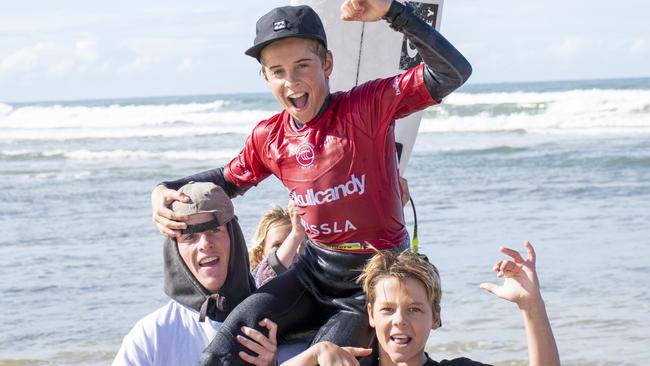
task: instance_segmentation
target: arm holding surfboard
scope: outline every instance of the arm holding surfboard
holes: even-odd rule
[[[434,99],[441,100],[463,84],[472,73],[471,65],[460,52],[443,37],[437,30],[415,15],[412,8],[393,0],[346,0],[341,7],[341,19],[347,21],[377,21],[383,18],[390,24],[391,28],[404,34],[416,48],[425,64],[424,80],[427,88]]]

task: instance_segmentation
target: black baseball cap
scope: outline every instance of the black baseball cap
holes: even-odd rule
[[[271,43],[278,40],[291,37],[299,37],[315,39],[323,43],[324,47],[327,48],[327,43],[325,31],[321,20],[316,12],[310,7],[306,5],[298,6],[287,6],[275,8],[260,18],[256,24],[256,35],[253,46],[244,52],[247,55],[253,57],[259,60],[262,49]]]

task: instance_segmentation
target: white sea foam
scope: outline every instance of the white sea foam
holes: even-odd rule
[[[86,128],[132,127],[170,125],[182,123],[191,124],[216,124],[225,125],[246,123],[251,124],[269,116],[270,111],[256,110],[235,111],[224,109],[225,101],[219,100],[209,103],[197,103],[158,105],[126,105],[94,106],[65,106],[61,105],[47,106],[24,106],[3,112],[0,108],[0,126],[5,128],[24,129]]]
[[[9,114],[13,109],[11,106],[6,104],[0,103],[0,121],[1,121],[3,117]]]
[[[593,134],[650,133],[650,90],[616,90],[594,89],[553,92],[504,92],[482,93],[455,93],[448,97],[442,105],[433,107],[426,112],[420,128],[422,132],[484,132],[517,130],[541,134]],[[272,100],[256,102],[255,109],[241,109],[243,104],[232,105],[222,99],[214,102],[159,105],[132,105],[88,106],[38,105],[13,107],[0,103],[0,141],[15,140],[51,140],[156,137],[179,137],[229,133],[248,134],[256,123],[271,116],[278,111]]]
[[[21,149],[23,150],[18,150],[0,151],[0,157],[4,157],[17,159],[22,157],[31,159],[36,158],[61,158],[69,160],[185,160],[208,161],[212,160],[216,161],[229,159],[236,155],[238,151],[225,149],[221,150],[189,150],[167,151],[128,150],[124,149],[93,151],[84,149],[67,151],[63,150],[58,150],[38,151]]]
[[[596,103],[604,101],[614,104],[628,101],[632,99],[638,98],[647,102],[650,97],[650,90],[628,90],[606,89],[578,89],[576,90],[554,92],[524,92],[520,91],[514,92],[465,93],[461,92],[453,93],[444,100],[446,104],[464,105],[487,104],[518,103],[524,104],[529,103],[552,102],[567,100],[573,100],[592,101]]]
[[[435,116],[425,115],[419,130],[423,132],[479,132],[519,130],[533,133],[556,134],[560,133],[589,134],[650,133],[650,90],[575,90],[563,92],[531,93],[518,92],[514,93],[491,93],[473,94],[463,93],[453,94],[445,100],[445,105],[439,106],[440,110],[436,111]],[[455,114],[449,111],[457,106],[505,105],[510,104],[516,107],[504,108],[497,113],[492,112],[485,108],[475,108],[476,113]],[[529,106],[540,110],[534,113],[523,112],[517,108]]]
[[[107,128],[94,128],[88,129],[82,128],[44,129],[4,129],[0,135],[0,141],[25,140],[49,140],[56,141],[82,139],[116,139],[150,137],[172,138],[176,137],[201,136],[232,133],[235,134],[249,134],[255,124],[249,123],[241,123],[239,124],[203,125],[183,126],[179,125],[163,127]]]

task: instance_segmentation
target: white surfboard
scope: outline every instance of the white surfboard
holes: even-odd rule
[[[334,67],[330,82],[331,91],[345,91],[366,81],[393,76],[422,62],[415,49],[402,34],[391,29],[385,21],[371,22],[348,22],[340,20],[340,7],[343,1],[327,0],[291,0],[291,5],[309,5],[317,12],[323,21],[327,36],[329,49],[334,53]],[[417,112],[396,122],[395,134],[400,160],[400,175],[404,174],[411,154],[423,112]],[[416,14],[439,30],[441,19],[443,0],[423,0],[406,2],[416,9]]]

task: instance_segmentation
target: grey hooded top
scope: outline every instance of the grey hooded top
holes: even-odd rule
[[[166,238],[164,245],[164,291],[171,298],[183,305],[200,312],[200,322],[207,316],[215,321],[223,322],[229,313],[243,300],[255,290],[254,280],[250,273],[248,253],[244,238],[236,217],[226,224],[230,240],[230,251],[227,276],[223,286],[217,293],[211,293],[200,284],[185,264],[179,253],[176,240],[172,238]]]

